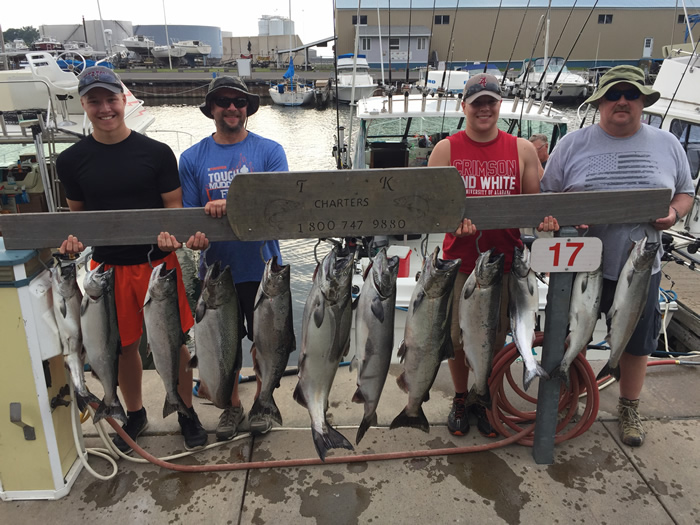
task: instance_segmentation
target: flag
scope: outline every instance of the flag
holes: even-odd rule
[[[293,60],[291,57],[290,60],[289,66],[286,72],[283,76],[283,78],[288,79],[290,79],[294,77],[295,73]]]

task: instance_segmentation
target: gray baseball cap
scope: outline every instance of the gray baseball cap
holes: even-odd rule
[[[205,102],[199,106],[200,109],[204,115],[213,120],[211,109],[211,101],[216,91],[223,89],[233,89],[242,92],[248,100],[247,115],[250,116],[257,112],[260,102],[260,97],[256,94],[250,92],[247,87],[244,81],[238,77],[232,76],[218,76],[210,82],[207,93],[205,97]]]
[[[491,74],[480,73],[470,77],[465,86],[463,94],[463,103],[470,104],[479,97],[486,95],[494,98],[497,100],[502,100],[500,85],[497,78]]]
[[[78,77],[79,81],[78,88],[79,96],[83,96],[94,88],[103,88],[115,93],[123,93],[123,85],[118,75],[110,68],[103,66],[93,66],[85,69]]]

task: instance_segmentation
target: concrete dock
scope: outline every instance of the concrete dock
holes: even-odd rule
[[[700,523],[700,451],[694,444],[700,433],[699,366],[649,366],[640,408],[648,438],[640,449],[622,445],[618,436],[616,407],[618,394],[615,383],[601,391],[599,415],[585,434],[555,446],[553,465],[536,465],[530,447],[514,444],[488,451],[430,457],[277,468],[247,469],[231,472],[183,473],[120,459],[118,475],[109,481],[98,481],[83,469],[68,496],[56,501],[13,501],[0,503],[0,523],[149,523],[304,524],[509,523],[590,523],[685,524]],[[388,425],[404,406],[407,397],[395,384],[402,365],[392,365],[378,409],[378,428],[371,428],[355,451],[332,450],[328,458],[481,445],[497,441],[482,437],[473,425],[467,437],[451,437],[445,425],[453,391],[447,367],[443,364],[424,408],[431,425],[429,434],[415,429],[388,430]],[[284,377],[274,396],[284,418],[284,427],[254,438],[245,433],[235,440],[172,462],[190,466],[317,458],[311,437],[308,412],[291,398],[297,376]],[[156,371],[144,372],[144,399],[150,427],[138,443],[159,458],[185,451],[175,415],[162,419],[164,389]],[[338,371],[331,393],[328,415],[330,422],[353,443],[364,407],[350,402],[355,389],[355,374],[344,367]],[[663,268],[675,284],[680,300],[699,302],[700,274],[675,265]],[[203,399],[195,398],[195,406],[212,444],[220,411]],[[82,425],[87,447],[101,447],[91,420]],[[250,381],[241,385],[241,398],[247,411],[251,407],[256,385]],[[109,473],[107,462],[90,456],[91,466],[104,475]],[[88,378],[90,388],[99,395],[101,390],[94,378]],[[522,364],[513,363],[513,376],[519,381]],[[596,373],[605,361],[592,361]],[[536,396],[536,384],[528,392]]]

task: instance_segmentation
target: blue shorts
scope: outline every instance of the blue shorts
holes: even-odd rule
[[[661,280],[661,272],[652,275],[645,307],[636,328],[631,337],[625,350],[626,353],[637,356],[648,356],[657,349],[657,342],[661,327],[662,317],[659,304],[659,288]],[[611,307],[613,302],[617,281],[604,279],[603,290],[601,301],[601,312],[606,314]],[[607,323],[609,330],[610,326],[609,319]]]

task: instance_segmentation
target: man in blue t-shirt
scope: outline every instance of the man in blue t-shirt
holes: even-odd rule
[[[250,92],[244,82],[237,77],[221,76],[211,81],[204,103],[199,107],[203,114],[215,122],[216,131],[185,151],[180,158],[179,170],[183,191],[183,203],[185,207],[204,207],[207,214],[220,218],[226,214],[226,198],[231,182],[237,173],[288,171],[288,163],[282,146],[276,142],[262,137],[246,129],[247,119],[259,109],[259,96]],[[281,263],[281,255],[278,241],[242,241],[212,242],[200,264],[200,277],[204,277],[205,267],[217,260],[231,268],[245,321],[248,337],[252,342],[254,301],[265,267],[265,261],[276,255]],[[216,432],[217,440],[230,440],[236,435],[238,425],[244,420],[244,413],[238,393],[238,381],[236,381],[231,400],[231,406],[225,409],[221,416]],[[250,418],[250,432],[265,433],[271,428],[271,421],[268,415],[260,415]]]

